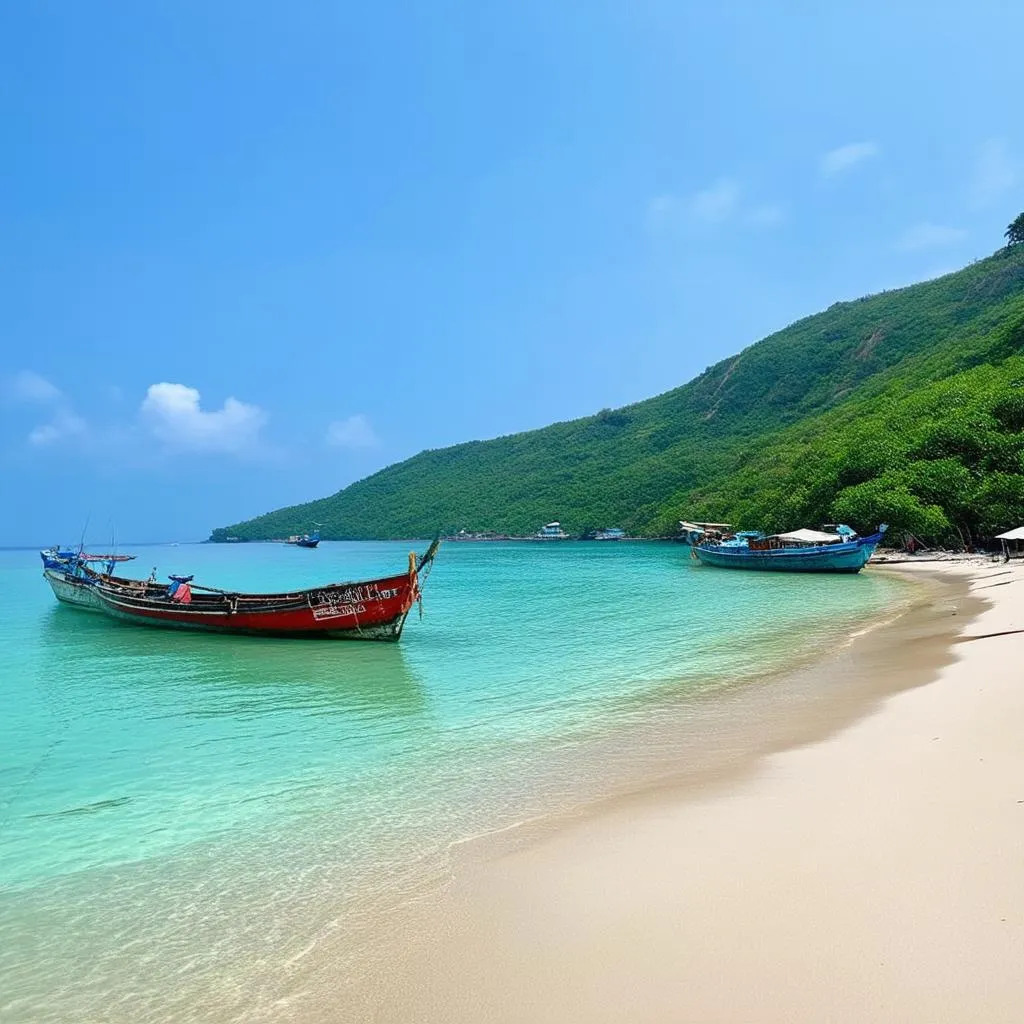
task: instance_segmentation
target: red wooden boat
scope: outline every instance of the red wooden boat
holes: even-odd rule
[[[421,587],[429,573],[440,543],[436,539],[421,557],[411,552],[406,573],[367,581],[328,584],[307,590],[276,594],[248,594],[220,590],[195,584],[190,577],[176,577],[170,586],[78,569],[76,576],[88,590],[90,600],[71,602],[127,622],[152,626],[227,633],[292,637],[329,637],[377,640],[398,640],[411,607],[421,598]],[[66,600],[50,576],[59,574],[49,569],[46,574],[59,599]]]

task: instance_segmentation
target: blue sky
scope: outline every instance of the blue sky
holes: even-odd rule
[[[0,127],[3,150],[0,249],[0,544],[76,540],[88,515],[93,536],[125,541],[202,539],[212,527],[323,494],[425,448],[517,431],[635,401],[671,388],[776,328],[839,300],[933,276],[990,253],[1024,203],[1024,141],[1019,64],[1007,46],[1024,31],[1024,8],[1009,4],[564,2],[367,4],[135,2],[6,4],[0,15]]]

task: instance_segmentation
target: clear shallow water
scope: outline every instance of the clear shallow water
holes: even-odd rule
[[[868,572],[855,577],[811,577],[729,572],[699,567],[675,544],[446,544],[427,587],[424,621],[412,617],[400,645],[229,638],[142,629],[56,605],[33,552],[0,552],[0,975],[0,1018],[6,1020],[289,1020],[327,948],[335,972],[358,968],[336,960],[366,919],[416,892],[418,885],[441,870],[449,843],[600,791],[615,736],[705,692],[839,642],[855,627],[906,595],[905,584]],[[403,565],[409,544],[323,544],[316,552],[275,545],[140,548],[135,574],[190,572],[218,586],[270,590],[383,574]]]

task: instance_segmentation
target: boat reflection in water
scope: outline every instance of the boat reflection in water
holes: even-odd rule
[[[62,687],[69,697],[80,684],[94,701],[97,688],[105,689],[114,705],[127,698],[140,703],[173,701],[175,713],[226,716],[249,713],[260,715],[288,711],[376,718],[420,713],[427,707],[422,685],[399,644],[354,645],[340,662],[335,644],[298,644],[235,636],[230,643],[204,632],[184,637],[170,632],[114,629],[100,616],[78,615],[62,604],[51,609],[42,624],[44,642],[52,653],[53,677],[63,679]]]

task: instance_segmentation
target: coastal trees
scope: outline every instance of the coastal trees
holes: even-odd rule
[[[931,538],[944,536],[950,532],[951,525],[942,508],[935,504],[926,504],[897,478],[884,476],[845,490],[838,495],[832,506],[832,515],[836,521],[856,524],[861,531],[872,531],[882,522],[887,522],[896,534],[908,533]]]
[[[1016,355],[969,368],[931,382],[921,381],[920,367],[910,363],[882,390],[856,396],[831,411],[776,434],[712,484],[690,495],[691,518],[719,518],[746,527],[772,530],[831,521],[846,522],[864,532],[888,521],[895,537],[907,532],[940,543],[969,542],[1024,522],[1024,357]]]
[[[975,508],[979,531],[991,535],[1024,522],[1024,475],[998,472],[988,475],[979,485],[975,500]]]
[[[1024,242],[1024,211],[1015,218],[1007,228],[1005,235],[1008,247]]]

